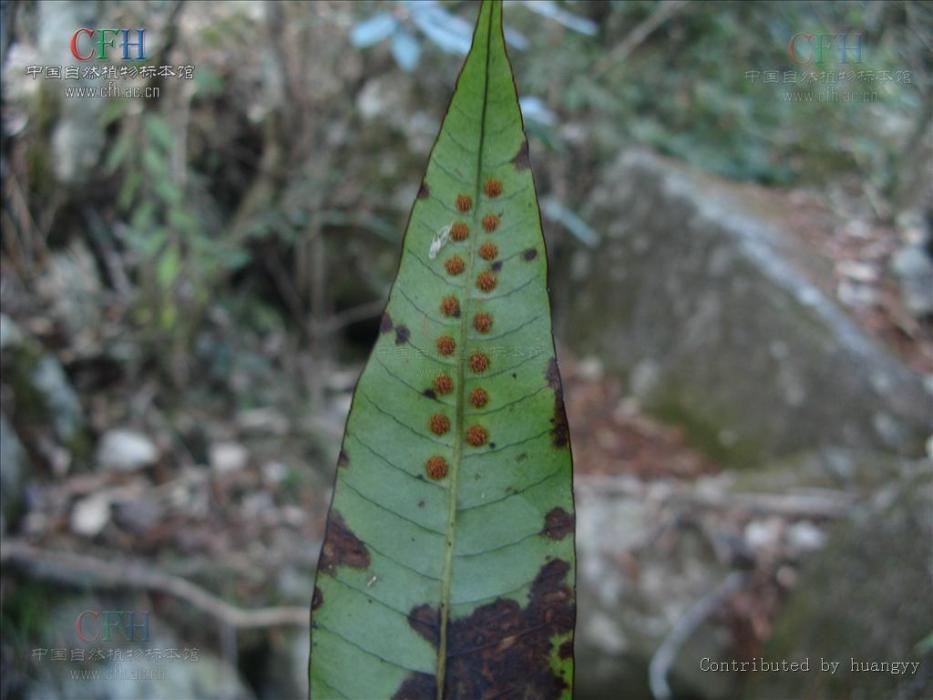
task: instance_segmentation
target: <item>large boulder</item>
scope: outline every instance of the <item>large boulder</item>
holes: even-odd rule
[[[843,698],[869,700],[876,698],[933,698],[933,646],[928,642],[933,628],[933,574],[930,570],[933,535],[933,483],[928,465],[912,478],[883,488],[865,505],[852,509],[851,518],[836,525],[822,554],[805,566],[794,592],[778,620],[764,656],[771,659],[810,658],[812,669],[808,674],[762,674],[754,676],[746,697],[758,700],[784,700],[788,698]],[[821,670],[820,659],[827,664],[836,662],[835,671]]]
[[[933,541],[930,463],[861,451],[834,450],[801,455],[753,470],[734,470],[688,482],[660,479],[648,483],[631,476],[579,477],[576,484],[578,569],[577,668],[575,691],[580,700],[610,697],[655,700],[649,685],[650,667],[665,642],[683,633],[682,644],[673,647],[665,675],[675,698],[702,700],[768,700],[842,698],[933,697],[889,692],[899,681],[933,682],[933,667],[925,666],[908,679],[875,673],[867,695],[855,694],[861,676],[839,670],[828,687],[818,670],[820,656],[849,664],[849,659],[922,660],[922,641],[933,629],[933,606],[923,593],[931,589],[929,541]],[[810,659],[809,673],[764,674],[710,668],[709,664],[760,657],[770,661]],[[761,647],[767,628],[777,616],[774,638],[766,650]],[[785,612],[778,603],[789,595]],[[707,610],[690,623],[697,609]]]
[[[742,198],[742,189],[645,152],[625,153],[600,180],[606,184],[594,192],[587,217],[606,235],[598,250],[581,253],[570,265],[555,266],[555,274],[568,277],[555,286],[562,334],[576,351],[600,355],[610,370],[628,378],[630,389],[654,412],[687,427],[696,443],[721,459],[740,465],[820,447],[876,448],[911,455],[920,455],[933,413],[933,399],[919,374],[907,368],[859,327],[816,283],[824,265],[801,239],[781,232],[781,217],[755,208]]]

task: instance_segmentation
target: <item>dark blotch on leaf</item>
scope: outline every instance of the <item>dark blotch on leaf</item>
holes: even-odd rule
[[[546,378],[554,393],[554,414],[551,420],[553,426],[551,431],[552,439],[552,445],[557,448],[568,447],[570,438],[569,428],[564,405],[562,385],[556,358],[551,358],[546,373]]]
[[[330,575],[334,574],[338,566],[346,566],[359,569],[364,569],[370,566],[370,556],[365,544],[354,535],[347,526],[341,514],[333,510],[328,524],[320,557],[319,570]]]
[[[522,258],[526,261],[530,261],[536,258],[538,254],[536,248],[528,248],[522,252]]]
[[[345,450],[341,449],[338,455],[337,462],[338,467],[346,467],[350,465],[350,460],[348,455]]]
[[[426,181],[422,181],[417,195],[418,199],[424,199],[430,196],[430,189]]]
[[[393,322],[389,314],[386,311],[382,316],[380,323],[380,333],[385,333],[390,331],[393,327]]]
[[[392,700],[435,700],[436,694],[436,680],[435,676],[418,672],[414,672],[409,675],[392,697]]]
[[[573,533],[575,521],[574,516],[563,509],[559,507],[555,507],[545,515],[545,524],[542,533],[552,539],[559,540]]]
[[[407,619],[412,629],[434,646],[438,645],[439,637],[440,621],[439,612],[426,603],[413,608],[409,613]]]
[[[496,696],[547,700],[559,698],[567,687],[567,682],[550,668],[551,638],[572,633],[575,619],[574,592],[565,579],[571,568],[566,561],[555,559],[544,565],[533,582],[528,605],[524,609],[514,600],[501,599],[478,607],[469,617],[448,622],[448,659],[444,695],[453,698],[478,698]]]
[[[324,601],[322,592],[316,585],[314,588],[311,606],[312,611],[314,611],[321,607]]]
[[[426,389],[422,392],[424,396],[425,396],[430,399],[435,400],[437,398],[435,390],[428,388],[430,389]]]
[[[503,261],[496,261],[491,264],[491,268],[492,270],[497,272],[501,270],[503,265]]]
[[[395,341],[396,345],[401,345],[408,341],[410,337],[410,331],[407,326],[403,325],[396,326],[396,336]]]
[[[512,163],[516,169],[521,170],[530,168],[529,146],[528,145],[527,139],[523,139],[522,143],[516,154],[512,159]]]

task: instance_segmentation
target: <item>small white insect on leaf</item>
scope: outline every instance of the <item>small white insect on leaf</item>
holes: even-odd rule
[[[443,246],[448,242],[450,234],[451,225],[447,225],[434,235],[429,251],[429,259],[435,259]]]

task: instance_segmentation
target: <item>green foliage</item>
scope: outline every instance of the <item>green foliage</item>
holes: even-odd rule
[[[205,225],[179,171],[185,168],[172,167],[178,160],[176,138],[166,117],[156,112],[144,112],[134,119],[128,118],[105,163],[105,172],[118,177],[121,183],[117,196],[117,210],[127,219],[123,237],[133,251],[139,273],[141,292],[136,308],[137,322],[149,329],[151,346],[160,356],[166,341],[182,352],[189,348],[217,281],[224,272],[237,269],[248,261],[247,251],[234,239],[219,236]],[[120,116],[118,112],[107,115],[108,118]]]
[[[570,698],[573,677],[574,573],[573,510],[569,438],[551,331],[543,235],[516,91],[505,48],[500,2],[483,2],[471,47],[438,137],[405,234],[402,257],[374,349],[357,386],[338,463],[338,473],[314,592],[310,680],[313,697],[465,698],[495,696]]]
[[[922,96],[919,87],[924,79],[915,66],[905,62],[905,46],[913,33],[903,27],[902,3],[799,3],[771,1],[750,3],[687,3],[625,57],[615,60],[612,53],[633,29],[659,8],[656,2],[613,3],[603,17],[603,43],[568,33],[559,50],[549,53],[547,61],[532,60],[524,67],[529,91],[550,96],[549,103],[572,121],[584,120],[601,152],[612,152],[636,142],[731,178],[784,184],[825,182],[829,177],[856,172],[893,172],[898,143],[896,126],[900,120],[912,120]],[[832,51],[822,65],[800,65],[788,53],[788,41],[799,32],[832,34],[846,31],[863,33],[861,63],[840,64]],[[784,72],[903,71],[913,69],[912,82],[845,80],[804,84],[768,83],[748,77],[747,72],[776,71],[783,81]],[[919,44],[912,52],[921,55],[927,50]]]

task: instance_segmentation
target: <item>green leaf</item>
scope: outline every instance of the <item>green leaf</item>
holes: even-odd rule
[[[145,130],[148,137],[164,151],[170,151],[174,144],[175,138],[173,134],[171,126],[167,120],[159,116],[150,114],[145,121]]]
[[[344,437],[312,604],[310,683],[313,698],[570,698],[573,680],[574,574],[572,471],[568,431],[551,331],[544,242],[516,90],[503,39],[501,3],[483,2],[471,45],[409,220],[398,274],[389,298],[376,345],[358,382]]]
[[[181,267],[181,258],[177,246],[171,245],[163,252],[158,261],[156,269],[156,278],[160,289],[166,291],[170,289],[174,285],[178,278]]]

